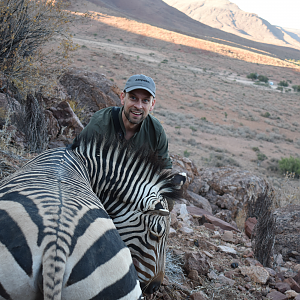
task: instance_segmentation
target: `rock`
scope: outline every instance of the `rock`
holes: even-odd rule
[[[201,223],[202,221],[203,223],[201,224],[204,224],[206,222],[214,224],[215,226],[219,226],[221,229],[226,230],[233,230],[239,232],[240,232],[240,230],[234,227],[230,224],[213,216],[207,215],[203,215]]]
[[[193,270],[195,270],[197,271],[199,275],[205,275],[207,274],[210,267],[206,256],[198,252],[186,252],[184,257],[185,265],[184,263],[184,268],[187,273],[189,273]]]
[[[293,277],[293,278],[300,286],[300,270],[299,270],[296,276]]]
[[[219,275],[216,280],[222,284],[225,285],[229,284],[228,285],[232,286],[236,284],[235,280],[230,279],[223,275]]]
[[[300,205],[289,205],[278,209],[273,213],[276,217],[276,224],[275,243],[274,248],[276,253],[281,253],[285,261],[289,259],[289,254],[295,251],[300,253],[300,238],[299,240],[300,232]]]
[[[57,120],[60,126],[61,130],[60,134],[63,135],[74,137],[80,133],[84,127],[83,126],[81,122],[72,109],[67,101],[60,102],[56,107],[52,107],[49,109]]]
[[[223,241],[232,243],[234,242],[234,238],[233,233],[232,231],[226,231],[225,229],[223,236],[222,234],[221,238]]]
[[[203,225],[207,228],[213,230],[215,230],[215,226],[213,224],[209,223],[204,223]]]
[[[297,297],[299,294],[296,292],[292,290],[287,290],[285,293],[285,294],[288,298],[289,299]]]
[[[277,291],[272,291],[271,293],[267,294],[267,298],[269,299],[276,300],[287,300],[288,298],[287,296]]]
[[[300,300],[300,294],[296,296],[294,300]]]
[[[70,99],[76,102],[78,109],[82,110],[83,114],[83,124],[86,125],[93,114],[100,109],[111,106],[121,106],[120,98],[119,97],[121,93],[120,89],[116,85],[106,78],[106,76],[102,74],[92,72],[88,72],[72,68],[62,76],[60,80],[60,84],[64,87],[68,94]]]
[[[252,236],[252,235],[254,228],[257,223],[257,219],[254,217],[250,218],[248,218],[245,223],[245,233],[250,239]]]
[[[171,238],[175,236],[176,234],[176,230],[171,227],[170,226],[169,235],[170,239]]]
[[[17,119],[16,119],[21,111],[21,106],[19,102],[14,98],[13,98],[10,96],[3,93],[0,93],[0,130],[5,125],[6,119],[8,116],[9,113],[11,115],[9,116],[12,122],[13,123],[17,122]]]
[[[274,255],[274,259],[277,266],[280,266],[284,264],[284,263],[283,259],[282,254],[276,254],[278,255]]]
[[[273,269],[266,267],[265,268],[268,272],[270,276],[275,277],[276,275],[276,273]]]
[[[269,186],[265,180],[247,171],[242,171],[236,168],[230,167],[222,167],[220,168],[214,167],[212,168],[206,168],[199,172],[199,176],[201,179],[199,182],[199,194],[207,199],[213,207],[213,213],[215,214],[224,209],[226,209],[232,212],[232,219],[235,220],[238,215],[241,217],[246,210],[249,203],[251,193],[259,194],[266,190]],[[195,192],[194,188],[193,192]],[[243,223],[244,225],[245,219]]]
[[[212,213],[212,208],[208,200],[201,196],[191,191],[187,190],[186,199],[188,200],[197,207],[198,207],[207,211],[210,213]]]
[[[171,211],[170,216],[171,217],[170,226],[171,226],[176,229],[177,229],[178,225],[177,214],[173,211]]]
[[[298,293],[300,293],[300,285],[292,278],[286,278],[285,280],[284,278],[284,283],[286,283],[291,287],[289,288],[297,292]]]
[[[233,249],[233,248],[226,246],[218,246],[219,251],[229,254],[237,254],[236,250]]]
[[[204,293],[200,291],[201,292],[196,292],[192,294],[191,293],[190,299],[193,300],[207,300],[208,298]]]
[[[206,214],[208,215],[212,215],[213,214],[205,210],[195,206],[187,206],[187,211],[188,211],[190,215],[194,216],[201,217]]]
[[[214,280],[218,278],[218,275],[216,274],[214,270],[210,271],[207,275],[207,276],[210,280]]]
[[[284,293],[288,290],[292,289],[291,288],[289,284],[285,282],[277,282],[276,284],[275,282],[275,287],[279,292]]]
[[[53,113],[49,110],[45,110],[44,113],[45,113],[45,117],[46,121],[48,124],[48,132],[49,140],[52,141],[57,138],[60,132],[60,126],[57,119],[54,117]]]
[[[267,281],[269,277],[269,273],[263,267],[257,266],[251,266],[247,267],[239,267],[241,272],[244,276],[246,275],[251,278],[251,280],[257,283],[266,284]]]
[[[179,230],[180,232],[186,234],[190,234],[194,232],[194,230],[188,227],[181,227]]]
[[[199,276],[197,271],[195,270],[191,270],[188,275],[188,278],[193,279],[191,280],[197,281],[198,280],[198,276]]]

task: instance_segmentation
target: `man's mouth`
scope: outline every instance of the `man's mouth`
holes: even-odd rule
[[[143,115],[142,114],[142,113],[137,111],[131,111],[131,113],[137,116]]]

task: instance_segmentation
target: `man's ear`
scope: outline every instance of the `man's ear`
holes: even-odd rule
[[[123,90],[120,95],[121,104],[124,105],[125,101],[125,98],[126,94]]]
[[[152,101],[151,106],[149,110],[150,111],[152,111],[154,108],[156,102],[156,98],[153,98]]]

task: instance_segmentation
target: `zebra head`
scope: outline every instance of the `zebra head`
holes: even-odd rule
[[[150,191],[141,191],[140,199],[140,206],[132,210],[127,210],[122,214],[113,218],[114,223],[123,241],[129,247],[142,289],[145,294],[152,294],[159,289],[164,277],[167,239],[170,227],[170,213],[168,207],[168,200],[174,199],[174,196],[178,195],[178,185],[174,184],[178,177],[183,178],[178,174],[174,175],[167,173],[157,177],[156,183],[151,185]],[[172,183],[174,190],[170,190]]]
[[[80,142],[76,152],[82,154],[82,158],[86,163],[93,191],[95,192],[113,221],[122,239],[130,250],[142,289],[145,294],[152,294],[157,291],[164,278],[166,247],[170,225],[170,215],[168,201],[173,201],[181,196],[181,186],[185,181],[185,174],[172,174],[171,170],[163,170],[164,165],[155,154],[144,148],[135,151],[127,144],[120,144],[116,141],[107,141],[98,137],[92,141]]]

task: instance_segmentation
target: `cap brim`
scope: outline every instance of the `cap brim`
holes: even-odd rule
[[[155,93],[149,89],[143,86],[135,86],[131,87],[127,87],[129,88],[125,89],[125,92],[129,92],[137,89],[142,89],[147,91],[154,97],[155,97]]]

